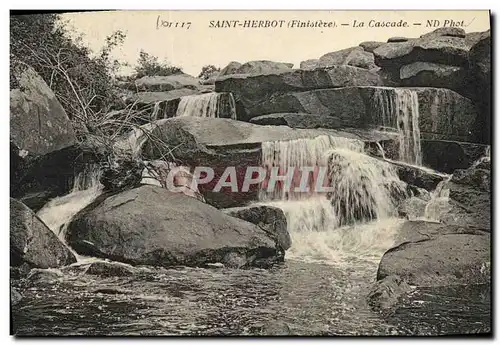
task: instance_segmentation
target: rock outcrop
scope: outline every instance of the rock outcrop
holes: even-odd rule
[[[397,275],[411,285],[420,286],[440,286],[490,283],[490,273],[489,269],[491,260],[490,247],[490,234],[475,227],[451,225],[422,221],[408,221],[402,225],[395,239],[396,246],[385,253],[380,262],[376,280],[381,280],[393,275]]]
[[[378,66],[390,69],[399,68],[404,65],[419,61],[436,63],[454,66],[467,66],[468,62],[468,55],[470,48],[465,39],[458,37],[429,35],[427,36],[412,40],[395,42],[394,40],[374,50],[375,62]]]
[[[392,275],[398,275],[411,285],[420,286],[443,286],[461,284],[473,284],[490,283],[489,267],[491,259],[490,250],[490,234],[445,234],[434,238],[415,242],[405,243],[386,252],[381,260],[378,271],[377,278],[379,280]]]
[[[15,88],[10,90],[10,139],[13,144],[23,151],[24,155],[42,155],[69,147],[76,143],[76,136],[69,118],[53,92],[38,74],[30,67],[22,63],[13,62],[11,79],[15,80]]]
[[[234,61],[231,62],[219,72],[218,76],[221,77],[228,75],[235,74],[239,67],[241,67],[242,64],[238,62]]]
[[[421,140],[422,160],[423,165],[443,173],[451,173],[458,169],[466,169],[469,167],[476,161],[485,155],[487,147],[486,145],[467,142],[463,142],[446,140]]]
[[[403,295],[411,291],[412,289],[405,280],[398,276],[392,275],[393,276],[388,276],[383,279],[376,282],[370,291],[367,300],[371,308],[378,312],[385,314],[391,313],[397,305]]]
[[[251,61],[247,62],[236,68],[232,74],[241,74],[256,75],[272,73],[283,71],[291,70],[294,64],[288,63],[271,61],[267,60],[259,60],[255,61]],[[228,74],[226,71],[224,75]]]
[[[258,226],[270,234],[275,239],[282,249],[287,250],[292,246],[290,235],[287,230],[287,221],[284,212],[280,209],[275,207],[259,205],[254,205],[252,206],[223,209],[222,211],[234,217],[242,219]]]
[[[121,149],[133,148],[147,159],[154,160],[163,157],[175,157],[175,162],[188,167],[210,167],[215,170],[215,178],[209,184],[200,184],[199,189],[207,202],[220,208],[234,207],[247,205],[251,201],[257,200],[257,185],[251,185],[249,191],[244,193],[232,192],[230,188],[222,187],[221,192],[211,193],[226,167],[235,167],[238,184],[238,190],[241,190],[247,167],[256,167],[261,165],[261,148],[262,142],[271,141],[302,139],[306,138],[310,139],[326,135],[345,140],[361,141],[367,143],[374,143],[378,141],[392,141],[394,137],[381,132],[357,130],[347,131],[328,129],[295,129],[285,126],[261,126],[239,121],[217,118],[178,117],[170,119],[160,120],[142,127],[149,135],[142,133],[140,129],[131,133],[128,138],[117,144]],[[156,144],[162,141],[162,145]]]
[[[399,80],[401,85],[410,87],[415,86],[428,86],[432,87],[445,88],[456,91],[463,94],[466,87],[467,79],[466,69],[464,67],[447,65],[428,62],[422,62],[418,61],[402,66],[399,71]]]
[[[52,91],[39,75],[30,66],[14,61],[11,70],[11,87],[16,87],[10,91],[10,157],[11,165],[10,196],[20,200],[36,212],[51,198],[65,194],[71,189],[75,176],[84,169],[86,165],[92,163],[104,151],[100,150],[89,140],[79,143],[70,119]]]
[[[382,68],[381,74],[386,75],[388,80],[397,85],[412,87],[438,87],[453,90],[474,101],[478,109],[479,117],[474,127],[483,129],[480,136],[476,140],[485,143],[489,143],[489,129],[491,70],[490,52],[491,48],[490,31],[466,34],[462,28],[444,27],[435,30],[416,39],[405,41],[391,41],[378,47],[373,51],[375,58],[375,63]]]
[[[283,125],[293,128],[311,129],[316,128],[336,129],[343,127],[342,120],[332,116],[301,113],[277,113],[275,114],[269,114],[255,117],[250,120],[250,123],[261,125],[272,125],[276,126]]]
[[[246,267],[251,266],[266,267],[283,260],[284,253],[270,236],[256,225],[227,215],[211,206],[179,193],[172,193],[159,187],[146,185],[116,194],[102,196],[74,217],[68,228],[67,241],[78,253],[105,258],[136,265],[148,265],[168,267],[177,265],[200,266],[218,262],[233,267]]]
[[[488,168],[474,167],[464,170],[456,170],[449,184],[450,193],[449,194],[451,209],[447,214],[443,215],[442,221],[447,224],[454,224],[479,227],[491,232],[491,172]]]
[[[76,258],[71,252],[45,224],[38,217],[34,212],[30,210],[27,206],[16,200],[11,198],[10,201],[10,265],[15,266],[28,265],[29,267],[48,268],[61,267],[76,262]]]
[[[289,111],[278,107],[274,107],[274,112],[266,109],[256,114],[253,108],[257,107],[262,103],[270,102],[273,95],[280,95],[284,93],[285,97],[290,93],[321,89],[339,88],[349,86],[378,86],[383,85],[383,81],[379,75],[373,72],[363,69],[350,66],[334,66],[334,67],[314,69],[315,70],[280,70],[272,73],[257,75],[237,75],[220,78],[215,82],[215,90],[218,92],[229,92],[233,93],[237,106],[238,120],[247,121],[253,117],[270,113],[291,112],[301,112],[296,110]]]
[[[373,53],[365,51],[363,47],[360,46],[329,53],[328,53],[320,57],[318,61],[318,67],[328,67],[342,65],[347,65],[361,68],[370,70],[377,67],[374,61],[374,57]]]
[[[473,44],[469,56],[469,85],[471,97],[475,102],[479,111],[480,116],[476,125],[477,127],[482,129],[482,142],[486,143],[490,143],[492,130],[491,125],[492,108],[491,107],[491,87],[492,83],[491,74],[491,35],[489,30],[474,36]]]
[[[161,92],[170,91],[178,89],[187,89],[198,90],[200,86],[200,80],[188,74],[180,73],[182,74],[175,74],[167,76],[147,76],[137,79],[134,84],[136,91],[141,92]]]
[[[388,126],[384,122],[384,118],[391,118],[395,122],[396,115],[390,112],[391,103],[398,99],[398,88],[363,86],[365,87],[346,87],[276,94],[264,101],[246,108],[246,118],[252,118],[262,115],[283,112],[303,112],[313,114],[333,116],[338,118],[348,127],[365,128],[369,126]],[[423,139],[441,139],[465,141],[476,141],[478,134],[476,125],[477,112],[473,103],[468,99],[451,90],[436,88],[422,88],[410,88],[409,90],[415,92],[418,99],[420,132]]]

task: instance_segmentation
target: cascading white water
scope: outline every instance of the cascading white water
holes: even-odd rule
[[[231,119],[236,119],[236,110],[235,101],[231,93],[219,93],[213,92],[199,95],[192,95],[181,97],[176,113],[176,117],[184,116],[203,117],[215,118],[219,117],[220,113],[223,112],[226,107]]]
[[[343,149],[334,149],[326,153],[329,157],[329,170],[330,182],[334,190],[330,197],[338,221],[337,226],[376,219],[384,219],[396,215],[396,201],[407,197],[404,183],[400,180],[394,167],[383,161],[366,155],[362,153]]]
[[[273,191],[260,190],[259,197],[262,204],[281,208],[286,215],[289,232],[292,238],[292,246],[287,253],[288,257],[334,262],[341,257],[356,255],[371,255],[378,258],[391,246],[395,229],[399,228],[400,220],[388,218],[394,214],[393,194],[404,194],[404,186],[391,166],[387,163],[363,154],[364,145],[362,141],[328,136],[320,136],[313,139],[303,139],[262,143],[262,164],[268,171],[272,167],[280,167],[280,176],[290,167],[328,167],[328,179],[334,190],[331,194],[312,192],[305,193],[295,192],[286,192],[279,188]],[[377,224],[369,223],[362,224],[358,221],[370,221],[375,219]],[[313,173],[311,186],[315,184],[316,177]]]
[[[102,186],[99,181],[99,177],[101,173],[97,165],[92,165],[76,176],[72,192],[64,196],[55,198],[48,202],[37,214],[42,221],[54,232],[63,243],[66,243],[65,236],[66,227],[74,216],[81,210],[94,201],[102,193]],[[68,246],[78,259],[82,257],[79,255]]]
[[[449,203],[449,197],[450,191],[448,185],[453,175],[449,175],[447,178],[438,183],[435,190],[431,192],[431,198],[427,204],[424,211],[424,220],[431,221],[440,222],[443,214],[447,213],[451,207]]]
[[[486,146],[484,156],[478,159],[472,164],[471,168],[475,168],[479,166],[480,164],[490,162],[491,160],[491,146]]]
[[[164,118],[163,117],[159,117],[160,113],[161,106],[161,102],[155,102],[153,108],[153,112],[151,116],[151,120],[154,121],[160,118]]]
[[[311,139],[306,138],[284,141],[270,141],[262,143],[262,166],[269,171],[273,167],[280,167],[280,174],[285,174],[288,168],[317,167],[326,167],[328,162],[326,152],[336,147],[343,147],[356,152],[362,152],[364,147],[364,143],[358,140],[322,135]],[[279,187],[269,192],[263,189],[259,190],[259,200],[297,200],[309,198],[313,193],[295,192],[292,190],[288,191]],[[316,182],[317,173],[315,172],[309,182],[310,190],[314,189]],[[298,178],[301,177],[294,175]]]
[[[376,88],[374,95],[374,105],[381,124],[383,128],[389,127],[396,128],[399,134],[399,160],[408,163],[422,165],[422,158],[420,138],[419,119],[419,108],[418,95],[414,90],[399,88]]]

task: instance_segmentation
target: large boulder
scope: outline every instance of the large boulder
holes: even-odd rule
[[[152,105],[159,102],[165,102],[179,100],[181,97],[186,96],[200,94],[199,91],[187,88],[181,88],[168,91],[160,91],[150,92],[152,91],[134,93],[134,94],[127,98],[126,102],[130,104],[135,103],[139,106]]]
[[[445,223],[479,227],[491,232],[491,173],[490,169],[478,167],[472,167],[465,170],[456,170],[451,180],[448,185],[450,191],[449,194],[451,209],[447,214],[443,215],[441,220]]]
[[[42,221],[35,213],[22,203],[12,198],[10,200],[10,265],[15,266],[28,265],[29,267],[48,268],[60,267],[76,262],[76,258],[71,252],[47,226]]]
[[[145,76],[136,80],[134,84],[136,91],[141,92],[161,92],[187,88],[187,89],[198,90],[200,85],[199,79],[187,74],[181,73],[167,76]]]
[[[376,282],[372,287],[367,297],[367,301],[370,307],[376,311],[387,315],[393,311],[404,294],[408,293],[412,290],[411,286],[407,284],[405,280],[398,276],[388,276],[383,279]]]
[[[290,70],[293,66],[293,64],[289,63],[271,61],[267,60],[259,60],[247,62],[243,64],[236,69],[235,69],[233,74],[244,74],[257,75],[277,72]]]
[[[87,141],[59,150],[48,153],[44,155],[24,157],[20,162],[17,158],[19,171],[17,174],[17,181],[11,181],[11,188],[10,193],[11,197],[20,200],[34,211],[41,209],[46,202],[53,198],[67,194],[73,189],[77,176],[85,172],[89,167],[105,160],[109,154],[110,144],[103,143],[99,140],[91,140],[90,137]]]
[[[428,35],[423,37],[403,42],[390,42],[383,45],[374,50],[375,62],[378,66],[390,69],[397,68],[404,65],[419,61],[422,62],[428,62],[456,66],[467,66],[470,47],[464,38],[438,35]]]
[[[67,239],[70,245],[80,254],[106,258],[135,265],[148,265],[168,267],[177,265],[204,266],[210,263],[221,263],[234,267],[242,267],[255,266],[266,267],[283,260],[284,254],[273,238],[257,226],[248,222],[227,215],[211,206],[179,193],[172,193],[159,187],[147,185],[113,195],[104,195],[75,216],[68,228]]]
[[[300,69],[307,70],[309,70],[317,68],[318,66],[319,59],[307,59],[309,60],[302,61],[300,64]]]
[[[358,128],[373,126],[395,127],[395,123],[397,116],[394,111],[394,104],[404,92],[415,92],[418,100],[419,124],[422,139],[438,139],[468,141],[476,141],[478,136],[475,124],[477,116],[476,108],[470,100],[451,90],[436,88],[399,88],[363,86],[361,87],[346,87],[276,94],[264,101],[253,105],[249,103],[246,109],[246,117],[251,118],[268,114],[284,112],[303,112],[313,114],[334,116],[340,119],[346,125]],[[383,123],[389,118],[390,123]]]
[[[489,30],[479,34],[472,40],[473,44],[469,55],[469,65],[470,73],[469,78],[471,98],[476,102],[479,111],[481,115],[478,119],[477,126],[482,129],[482,142],[486,143],[490,143],[491,129],[491,80],[491,35]]]
[[[274,107],[275,111],[262,111],[257,114],[253,110],[254,107],[259,107],[259,104],[270,102],[270,97],[274,95],[284,95],[285,98],[290,92],[299,92],[308,90],[338,88],[349,86],[379,86],[384,85],[384,82],[378,74],[367,70],[350,66],[337,66],[328,68],[320,68],[312,70],[288,70],[262,75],[236,75],[218,79],[215,85],[216,92],[229,92],[233,93],[237,104],[238,116],[239,120],[247,121],[253,117],[270,113],[289,112],[287,110]],[[292,110],[291,112],[301,112]]]
[[[228,75],[235,74],[239,67],[241,67],[242,64],[238,62],[234,61],[231,62],[219,72],[218,77],[220,77]]]
[[[34,70],[25,64],[12,60],[11,70],[10,115],[10,153],[11,167],[10,196],[21,200],[35,211],[41,208],[45,202],[54,197],[65,194],[72,188],[72,183],[76,175],[89,163],[97,159],[94,148],[90,148],[87,142],[78,143],[72,124],[65,111],[50,88]]]
[[[375,63],[373,54],[364,50],[363,47],[358,46],[334,52],[328,53],[320,57],[318,61],[318,67],[328,67],[342,65],[348,65],[365,69],[372,69],[377,67]]]
[[[13,62],[11,70],[10,113],[10,141],[26,154],[41,155],[60,150],[73,145],[77,142],[72,125],[65,111],[52,91],[40,76],[30,67],[22,63]]]
[[[419,36],[422,38],[434,38],[443,36],[454,37],[465,38],[466,36],[465,30],[461,28],[457,27],[441,27],[429,33]]]
[[[389,250],[383,256],[378,268],[377,279],[380,280],[392,275],[398,275],[410,285],[421,286],[439,286],[490,283],[489,267],[491,262],[490,245],[490,237],[488,233],[483,234],[446,234],[417,241],[407,242]]]
[[[401,67],[399,71],[399,81],[402,86],[409,86],[413,87],[420,86],[444,88],[450,89],[458,92],[463,93],[466,86],[467,78],[467,73],[465,67],[447,65],[428,62],[415,62]]]
[[[342,123],[339,119],[332,116],[301,113],[278,113],[276,114],[269,114],[256,117],[251,119],[250,123],[262,125],[284,125],[293,128],[325,128],[334,129],[342,127]]]
[[[361,47],[367,52],[373,53],[373,51],[382,45],[386,43],[385,42],[371,41],[366,41],[359,44],[360,48]]]
[[[394,237],[394,247],[396,247],[406,243],[416,243],[427,240],[435,239],[444,235],[487,235],[488,233],[481,229],[476,227],[456,225],[451,225],[425,220],[410,220],[403,223],[398,230],[397,234]]]
[[[271,235],[284,250],[290,249],[292,243],[290,235],[287,230],[287,221],[284,212],[280,209],[276,207],[260,205],[253,205],[251,206],[230,208],[224,209],[222,211],[234,217],[242,219],[258,226]]]
[[[476,161],[485,155],[487,147],[486,145],[467,142],[463,142],[446,140],[421,140],[422,160],[423,165],[443,173],[451,173],[458,169],[466,169],[469,167]]]

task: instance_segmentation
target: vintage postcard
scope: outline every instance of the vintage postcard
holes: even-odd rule
[[[491,106],[491,52],[490,11],[154,11],[10,12],[10,274],[11,334],[17,336],[381,336],[491,335]]]

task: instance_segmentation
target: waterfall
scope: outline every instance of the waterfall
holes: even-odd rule
[[[263,142],[262,147],[262,165],[268,172],[273,167],[279,167],[280,175],[284,175],[287,169],[301,167],[328,167],[326,179],[334,192],[286,192],[279,186],[274,191],[260,190],[259,194],[260,204],[278,207],[282,209],[287,219],[288,229],[292,239],[292,246],[289,252],[291,256],[303,259],[326,259],[331,262],[344,255],[353,255],[353,253],[370,253],[379,259],[382,253],[390,247],[395,230],[401,222],[391,217],[395,214],[395,198],[405,197],[404,183],[399,180],[393,167],[385,161],[370,157],[364,154],[364,143],[358,140],[325,136],[319,136],[313,139],[302,139],[283,141]],[[309,187],[314,186],[319,176],[313,173],[309,180]],[[369,222],[375,220],[378,225],[372,226],[362,222]],[[265,189],[268,184],[264,181],[261,187]]]
[[[484,156],[481,157],[474,162],[473,163],[471,167],[471,168],[475,168],[482,164],[483,163],[487,163],[491,162],[491,146],[486,146]]]
[[[378,116],[378,121],[382,128],[396,128],[399,134],[399,160],[404,162],[418,165],[422,165],[422,158],[420,138],[419,119],[419,106],[418,95],[414,90],[399,88],[376,88],[374,96],[374,106]]]
[[[334,149],[327,153],[329,157],[329,180],[334,189],[330,197],[337,219],[337,227],[359,221],[363,222],[375,219],[384,219],[396,215],[396,202],[407,197],[406,186],[399,178],[395,168],[386,162],[366,155],[362,153],[340,148],[342,149]]]
[[[101,173],[97,165],[92,165],[76,176],[72,191],[67,195],[55,198],[50,201],[41,209],[36,213],[39,217],[58,237],[62,242],[66,244],[65,237],[65,231],[67,226],[71,220],[77,213],[95,200],[102,193],[102,186],[99,181]],[[80,257],[68,246],[78,259]]]
[[[216,118],[221,117],[226,117],[228,113],[230,118],[236,120],[236,108],[235,101],[231,93],[219,93],[214,92],[198,95],[192,95],[181,97],[176,113],[176,117],[184,116]]]
[[[262,143],[262,166],[269,171],[273,167],[279,167],[280,175],[284,175],[290,167],[293,169],[304,167],[327,167],[327,156],[324,154],[331,149],[337,147],[345,147],[353,151],[362,152],[364,147],[363,141],[325,135],[321,135],[311,139],[298,139],[286,141],[271,141]],[[277,185],[277,188],[269,192],[263,189],[259,190],[259,200],[297,200],[307,198],[312,192],[307,194],[302,192],[286,191],[281,185]],[[313,191],[316,185],[317,171],[313,171],[313,178],[308,181],[309,190]],[[297,170],[294,174],[294,181],[300,181],[300,174]]]
[[[424,211],[424,220],[429,221],[440,222],[443,215],[447,213],[451,208],[449,201],[449,197],[450,191],[448,186],[451,179],[453,175],[449,175],[446,179],[438,183],[435,190],[431,192],[431,198],[427,204]]]
[[[85,166],[84,170],[77,175],[74,180],[73,185],[72,192],[77,192],[82,191],[96,187],[100,186],[100,178],[102,172],[97,164],[92,164]]]
[[[153,110],[151,117],[151,121],[153,121],[164,118],[165,116],[160,114],[161,108],[161,101],[159,101],[154,103]],[[160,115],[162,116],[159,116]]]

